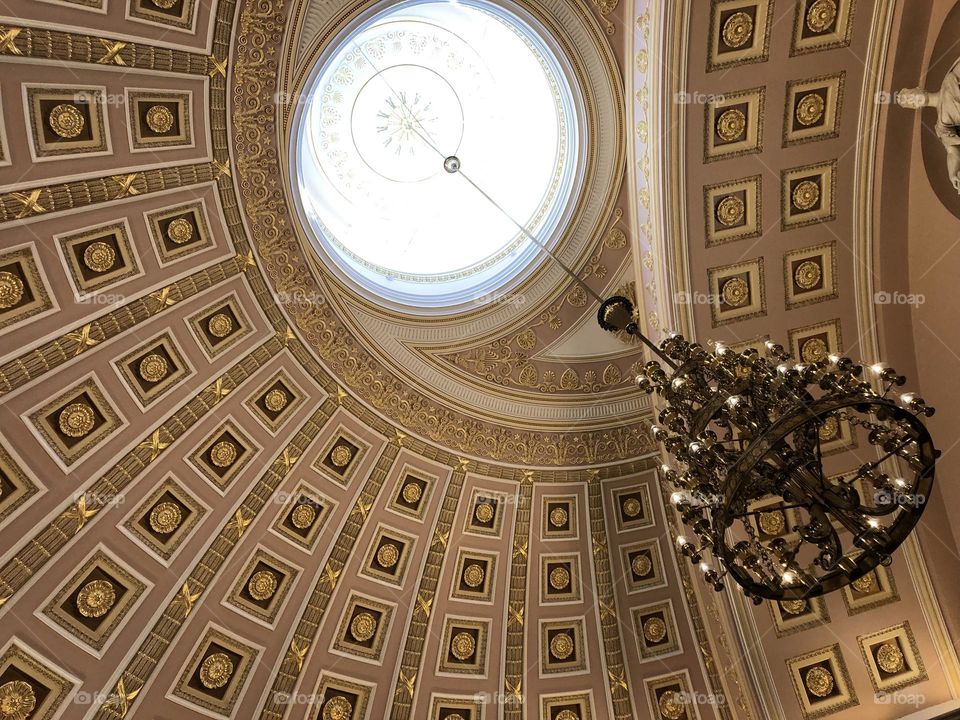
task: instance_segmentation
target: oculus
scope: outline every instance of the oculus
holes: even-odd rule
[[[370,293],[417,312],[436,313],[481,302],[490,292],[522,279],[541,252],[521,227],[547,246],[556,242],[579,182],[580,100],[571,87],[563,60],[553,53],[534,20],[486,0],[451,3],[434,0],[415,0],[386,7],[343,33],[314,68],[303,92],[306,99],[294,123],[291,149],[298,206],[312,243],[326,263]]]

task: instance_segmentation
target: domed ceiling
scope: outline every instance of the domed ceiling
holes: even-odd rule
[[[848,345],[864,308],[852,291],[859,257],[813,231],[847,223],[874,182],[847,149],[861,141],[852,107],[885,80],[858,59],[882,66],[902,18],[883,3],[711,0],[709,14],[678,3],[557,0],[394,4],[266,0],[13,0],[0,19],[0,418],[0,718],[322,718],[326,720],[554,720],[856,717],[899,717],[901,705],[869,703],[874,693],[916,690],[931,707],[952,703],[960,678],[947,629],[957,620],[936,580],[958,570],[956,559],[909,548],[867,588],[801,606],[746,607],[737,593],[710,594],[673,550],[679,525],[656,480],[660,458],[647,430],[654,411],[632,384],[643,349],[596,326],[596,297],[631,294],[651,336],[675,327],[702,338],[748,343],[767,333]],[[788,293],[772,266],[795,261],[817,264],[823,281]],[[876,667],[871,642],[900,641],[909,661],[892,679]],[[784,88],[830,129],[781,126]],[[835,687],[819,696],[803,683],[814,664],[828,673]],[[726,298],[723,304],[686,305],[676,293]],[[948,518],[930,512],[930,533],[950,537]]]

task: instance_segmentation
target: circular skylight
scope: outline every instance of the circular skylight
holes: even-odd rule
[[[531,25],[501,6],[477,0],[467,3],[424,1],[390,6],[344,36],[313,72],[294,134],[295,181],[312,239],[343,274],[384,299],[433,311],[488,299],[521,278],[541,251],[528,235],[548,245],[555,241],[577,183],[578,112],[574,97],[558,59]],[[460,160],[460,172],[449,172],[443,161],[452,155]]]

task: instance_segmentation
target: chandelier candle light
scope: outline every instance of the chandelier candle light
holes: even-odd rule
[[[938,453],[922,420],[935,412],[916,394],[890,395],[907,380],[893,369],[877,364],[866,368],[847,357],[832,355],[813,363],[791,364],[783,346],[767,341],[765,357],[753,347],[738,353],[717,344],[713,351],[673,334],[656,347],[639,332],[631,300],[617,295],[602,302],[597,318],[604,331],[622,331],[644,340],[656,356],[636,379],[641,390],[659,395],[663,406],[652,432],[674,463],[662,466],[662,477],[672,488],[671,502],[692,534],[676,538],[680,552],[701,568],[705,581],[720,592],[729,575],[754,602],[809,598],[834,591],[870,573],[878,564],[889,565],[892,553],[914,529],[930,496]],[[847,447],[843,458],[857,462],[854,470],[831,476],[825,469],[823,445],[834,440],[844,425],[877,449],[877,459],[864,463]],[[865,371],[876,375],[879,391],[865,377]]]

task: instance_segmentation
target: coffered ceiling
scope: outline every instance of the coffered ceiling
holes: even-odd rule
[[[349,284],[307,243],[292,197],[287,159],[296,98],[312,62],[368,5],[178,0],[12,0],[0,10],[0,411],[0,707],[21,718],[223,717],[464,720],[686,718],[901,717],[905,707],[873,702],[878,693],[917,693],[931,707],[955,703],[960,677],[950,637],[958,612],[936,578],[958,570],[948,518],[934,509],[925,533],[949,539],[936,552],[915,542],[862,585],[810,603],[747,607],[737,592],[710,593],[673,550],[679,527],[656,478],[659,457],[647,429],[654,409],[631,387],[642,349],[597,329],[594,301],[557,266],[544,262],[509,295],[449,317],[425,317],[382,305]],[[864,208],[895,181],[866,167],[884,146],[887,111],[866,101],[922,61],[896,45],[906,12],[895,2],[732,0],[631,4],[544,0],[520,5],[554,31],[588,97],[590,158],[585,189],[557,251],[593,293],[634,295],[652,336],[674,329],[737,346],[782,337],[802,358],[832,351],[880,351],[864,296],[876,252]],[[781,510],[770,507],[763,532],[783,533]],[[848,428],[837,427],[836,450],[849,445]]]

